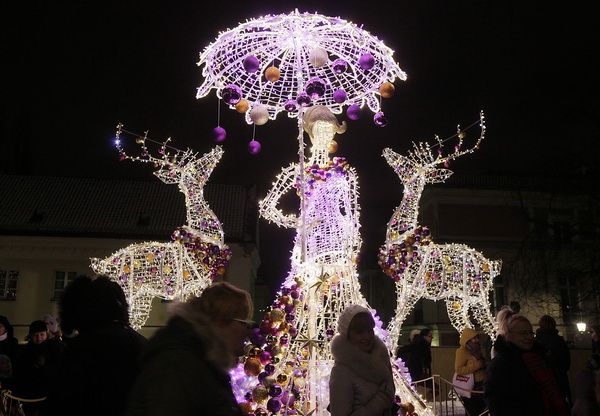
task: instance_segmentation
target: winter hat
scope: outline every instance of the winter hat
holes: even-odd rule
[[[44,332],[48,330],[47,325],[44,321],[40,320],[36,320],[31,323],[29,327],[29,334],[31,335],[40,332]]]
[[[466,329],[465,327],[461,333],[459,344],[464,347],[470,339],[471,339],[478,335],[478,333],[476,330],[467,327]]]
[[[370,314],[369,310],[359,305],[351,305],[346,307],[340,316],[338,320],[338,331],[342,336],[347,337],[349,327],[352,320],[356,314],[361,313],[365,313],[365,312]]]

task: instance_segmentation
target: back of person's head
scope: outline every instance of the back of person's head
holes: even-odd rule
[[[531,323],[525,316],[520,314],[516,312],[508,306],[503,306],[496,316],[496,318],[498,325],[498,334],[505,336],[517,322],[524,322]]]
[[[128,305],[123,290],[119,284],[102,275],[93,280],[86,276],[77,276],[66,288],[60,301],[59,310],[62,330],[67,334],[71,334],[75,330],[80,332],[110,322],[129,323]]]
[[[539,320],[538,324],[541,329],[556,329],[556,322],[554,318],[548,315],[543,315]]]
[[[13,338],[14,336],[14,329],[12,325],[10,323],[7,317],[5,316],[0,315],[0,323],[4,326],[8,338]]]
[[[252,301],[249,293],[226,282],[215,282],[203,291],[199,297],[192,297],[187,302],[189,305],[206,316],[212,321],[239,319],[247,319],[251,317],[253,309]]]

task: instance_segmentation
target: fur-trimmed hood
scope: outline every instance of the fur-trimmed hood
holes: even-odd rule
[[[372,382],[380,386],[385,381],[390,388],[393,389],[393,378],[391,368],[390,354],[385,344],[377,337],[375,337],[372,352],[368,353],[361,350],[354,345],[344,336],[338,334],[332,340],[330,345],[332,355],[336,364],[342,365],[346,367],[361,378]]]
[[[190,304],[183,302],[176,302],[169,307],[171,318],[166,328],[162,329],[150,341],[144,355],[149,356],[167,349],[187,348],[199,355],[217,369],[226,372],[237,365],[237,358],[230,352],[225,340],[220,335],[208,317],[193,308]]]

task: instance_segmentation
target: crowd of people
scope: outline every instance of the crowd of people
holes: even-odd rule
[[[169,322],[148,341],[130,327],[127,301],[121,287],[103,275],[93,279],[81,275],[67,287],[60,302],[60,322],[49,315],[30,324],[25,343],[19,344],[8,318],[0,315],[0,389],[10,389],[15,396],[32,399],[46,397],[44,401],[24,404],[25,416],[82,415],[225,415],[243,416],[231,389],[228,371],[236,365],[250,333],[253,305],[249,293],[224,282],[213,284],[199,296],[171,305]],[[568,377],[571,361],[568,345],[558,332],[555,320],[549,315],[541,316],[535,333],[529,318],[505,306],[497,315],[498,332],[489,354],[485,354],[478,331],[466,327],[460,334],[459,348],[455,352],[454,372],[458,375],[474,378],[469,394],[457,389],[468,416],[478,416],[487,411],[491,416],[585,416],[600,415],[600,325],[591,327],[592,351],[587,366],[576,372],[571,390]],[[363,306],[350,305],[341,313],[331,345],[334,364],[331,372],[329,412],[334,416],[358,414],[389,416],[398,412],[389,353],[385,343],[374,334],[375,321],[371,312]],[[413,381],[431,378],[431,329],[425,328],[411,334],[408,344],[399,348],[397,354],[405,363]]]
[[[23,399],[21,412],[26,416],[137,415],[242,415],[229,385],[228,370],[235,366],[250,333],[252,303],[249,293],[224,282],[215,283],[199,296],[172,305],[172,316],[165,328],[158,331],[149,341],[130,327],[127,301],[121,286],[104,275],[94,279],[79,275],[65,290],[59,305],[59,319],[36,320],[30,323],[26,343],[19,344],[8,318],[0,315],[0,389],[10,391],[12,395]],[[60,330],[52,324],[60,322]],[[44,398],[41,402],[30,400]]]

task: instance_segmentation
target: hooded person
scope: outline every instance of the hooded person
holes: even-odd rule
[[[395,389],[391,367],[390,354],[385,344],[374,333],[375,322],[369,310],[359,305],[350,305],[341,314],[338,321],[338,333],[331,341],[331,351],[334,361],[329,383],[330,393],[330,412],[332,416],[343,416],[353,414],[378,415],[390,415],[392,406],[394,402]]]
[[[8,356],[12,360],[16,359],[18,348],[18,340],[14,336],[14,328],[10,323],[7,317],[0,315],[0,353]]]
[[[454,370],[457,375],[467,375],[472,374],[474,381],[473,391],[483,391],[483,383],[485,376],[485,368],[486,364],[482,352],[478,332],[471,328],[464,328],[461,333],[460,340],[460,346],[455,353],[455,361]],[[462,398],[465,408],[470,416],[477,416],[483,412],[486,406],[481,393],[477,394],[471,394],[470,397],[464,397],[459,389],[458,392]]]

